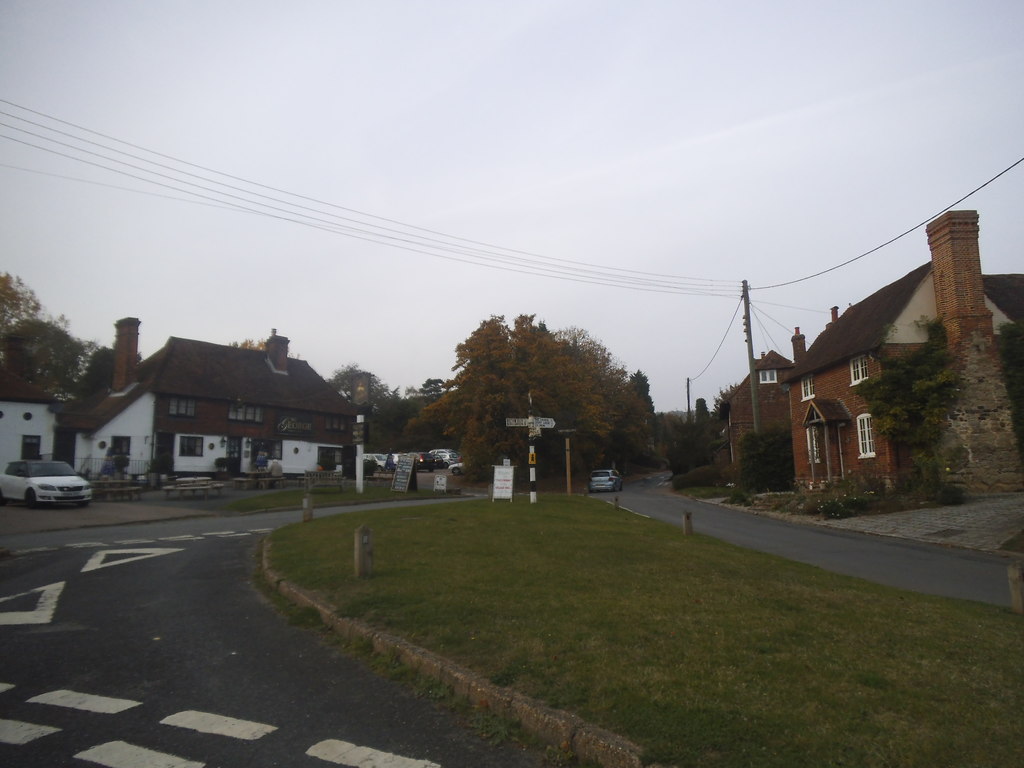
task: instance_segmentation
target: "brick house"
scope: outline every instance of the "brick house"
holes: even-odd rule
[[[927,324],[938,317],[946,330],[948,344],[962,387],[948,417],[942,446],[961,450],[969,459],[951,478],[973,492],[1019,491],[1024,485],[1019,454],[1011,424],[1011,413],[995,337],[1001,324],[1024,317],[1024,275],[981,275],[978,216],[976,211],[951,211],[933,221],[926,229],[932,260],[841,313],[833,306],[831,321],[806,352],[794,336],[794,366],[784,379],[789,388],[796,483],[813,489],[850,476],[892,483],[912,468],[907,447],[892,443],[873,430],[869,406],[856,390],[859,382],[882,373],[882,354],[913,348],[927,340]]]
[[[772,349],[755,361],[755,371],[758,377],[759,420],[762,428],[777,426],[790,428],[790,404],[787,389],[782,384],[795,364]],[[749,374],[720,404],[720,415],[726,422],[725,434],[728,443],[715,459],[724,463],[739,463],[741,456],[741,442],[744,435],[754,430],[753,399]]]
[[[139,319],[126,317],[116,323],[112,388],[81,401],[67,404],[58,415],[54,443],[55,458],[66,460],[83,473],[96,474],[109,454],[129,456],[131,474],[142,474],[156,457],[169,456],[175,473],[208,474],[215,470],[218,458],[226,459],[227,470],[233,473],[250,470],[262,452],[269,461],[277,459],[286,473],[299,473],[330,462],[354,472],[355,448],[352,443],[357,410],[304,361],[288,357],[289,340],[274,331],[261,351],[172,337],[155,354],[138,363]]]
[[[11,460],[49,458],[53,448],[53,433],[58,402],[56,397],[26,380],[24,376],[25,370],[24,339],[12,335],[5,338],[4,366],[0,368],[0,470]]]

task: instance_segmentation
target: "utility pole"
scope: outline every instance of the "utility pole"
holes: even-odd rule
[[[686,383],[687,405],[687,422],[692,422],[691,399],[690,385],[691,379],[687,376]]]
[[[747,280],[742,280],[742,295],[744,310],[744,328],[746,339],[748,358],[748,363],[752,405],[753,431],[756,433],[760,431],[760,415],[758,389],[759,382],[755,364],[752,339],[752,331],[750,313],[749,288]]]

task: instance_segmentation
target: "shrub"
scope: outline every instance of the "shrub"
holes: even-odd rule
[[[789,490],[792,486],[794,474],[791,432],[786,428],[777,427],[744,434],[741,444],[742,455],[741,482],[746,490],[754,492]]]
[[[674,489],[678,490],[691,487],[699,487],[716,486],[722,484],[722,477],[720,469],[713,465],[706,465],[682,474],[674,476],[672,482]]]
[[[750,506],[752,502],[750,496],[743,490],[739,488],[733,488],[727,500],[727,503],[740,506]]]

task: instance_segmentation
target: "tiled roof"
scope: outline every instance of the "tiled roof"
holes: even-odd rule
[[[793,366],[792,362],[780,354],[773,350],[769,350],[763,357],[755,360],[755,370],[765,370],[789,368]]]
[[[1024,319],[1024,274],[1004,274],[1000,275],[983,275],[984,290],[987,297],[1014,322]]]
[[[884,340],[887,330],[906,306],[914,293],[931,270],[931,261],[916,269],[849,308],[825,328],[807,351],[806,355],[786,375],[785,381],[793,381],[808,373],[822,369],[855,356],[876,349]]]
[[[0,400],[16,402],[48,403],[57,401],[55,397],[42,389],[5,369],[0,368]]]
[[[849,411],[843,403],[837,400],[816,398],[809,402],[804,418],[803,425],[820,419],[828,422],[848,422],[852,419]]]
[[[108,421],[145,393],[240,402],[264,406],[355,416],[359,411],[336,391],[305,361],[294,358],[287,358],[287,375],[272,370],[265,351],[239,348],[200,341],[171,337],[163,348],[139,364],[136,373],[137,385],[121,394],[99,393],[91,398],[68,406],[60,419],[61,426],[83,429],[94,429]]]

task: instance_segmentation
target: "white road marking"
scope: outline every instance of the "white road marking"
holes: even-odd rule
[[[202,540],[202,536],[186,535],[178,535],[180,536],[165,537],[161,537],[160,541],[193,541]]]
[[[22,745],[60,730],[59,728],[4,719],[0,719],[0,743],[7,744]]]
[[[28,611],[14,611],[0,612],[0,625],[33,624],[45,624],[51,622],[56,608],[59,597],[66,583],[62,581],[22,593],[0,599],[1,603],[38,592],[40,596],[35,609]]]
[[[313,745],[305,754],[340,765],[353,766],[357,768],[441,768],[441,765],[425,760],[417,760],[379,751],[338,740],[326,740]]]
[[[138,544],[152,543],[156,540],[150,539],[129,539],[125,540],[117,540],[113,543],[124,546]]]
[[[0,692],[3,692],[15,687],[14,684],[2,683],[0,683]]]
[[[65,545],[69,548],[92,548],[108,546],[103,542],[81,542],[79,543],[73,543]]]
[[[211,536],[219,536],[236,535],[236,531],[230,530],[228,531],[224,531],[208,532],[204,535]]]
[[[108,768],[204,768],[205,763],[190,761],[177,756],[150,750],[120,741],[112,741],[91,748],[75,755],[76,758],[99,764]]]
[[[160,548],[156,549],[134,549],[106,550],[95,553],[82,569],[83,573],[103,568],[121,565],[139,560],[151,558],[182,551],[180,548]],[[127,557],[106,561],[108,557],[117,555],[136,555],[132,557]]]
[[[95,695],[66,690],[56,690],[27,699],[29,703],[44,704],[104,714],[115,714],[140,705],[141,702]]]
[[[275,726],[208,713],[188,710],[164,718],[160,723],[193,730],[203,733],[221,735],[244,740],[256,740],[276,730]]]
[[[250,529],[250,532],[255,533],[268,533],[273,531],[275,529],[271,528],[261,528],[257,529]]]

